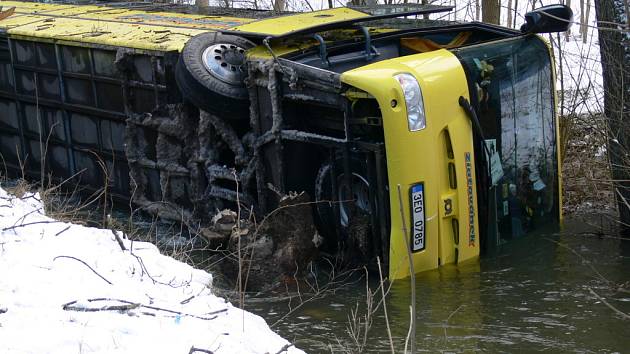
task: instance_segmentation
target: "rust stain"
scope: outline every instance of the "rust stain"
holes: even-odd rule
[[[2,7],[0,7],[0,20],[3,20],[9,17],[14,14],[15,10],[15,7],[12,7],[5,11],[2,11]]]

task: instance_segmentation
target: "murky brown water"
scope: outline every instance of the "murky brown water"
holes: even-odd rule
[[[561,352],[630,352],[630,321],[622,319],[595,297],[590,288],[620,310],[630,314],[630,292],[615,292],[616,285],[630,281],[630,242],[608,237],[602,238],[586,232],[594,230],[579,220],[567,220],[562,232],[549,232],[513,241],[507,244],[494,256],[485,258],[480,261],[458,266],[447,266],[417,276],[417,350],[425,352],[525,352],[538,351]],[[365,280],[358,281],[306,303],[285,317],[290,308],[288,302],[273,298],[251,298],[246,307],[265,318],[274,330],[309,353],[340,351],[349,346],[349,338],[347,333],[348,317],[358,302],[360,315],[365,313]],[[402,352],[409,325],[409,281],[396,281],[386,301],[396,352]],[[389,352],[389,344],[382,308],[373,320],[364,352]],[[300,299],[293,298],[291,306],[295,308]],[[307,300],[310,296],[304,291],[301,298]],[[372,280],[370,285],[374,288],[378,283]]]
[[[417,313],[416,347],[418,352],[497,352],[516,353],[537,351],[595,353],[630,353],[630,320],[625,320],[600,301],[591,290],[621,311],[630,314],[630,240],[619,239],[611,232],[603,237],[594,235],[595,228],[576,218],[565,221],[565,228],[560,232],[552,230],[505,243],[495,255],[482,258],[479,262],[444,267],[416,275]],[[344,352],[352,346],[347,330],[351,311],[358,308],[359,317],[365,315],[366,281],[358,271],[354,276],[337,278],[338,283],[328,287],[325,279],[320,279],[318,285],[323,292],[313,299],[312,292],[302,288],[301,299],[293,292],[290,302],[285,294],[247,296],[245,309],[263,317],[274,330],[308,353]],[[402,353],[409,327],[410,285],[408,279],[392,283],[386,303],[396,353]],[[390,350],[383,310],[379,308],[374,317],[363,352],[386,353]],[[172,226],[164,224],[155,234],[173,234]],[[151,219],[136,221],[136,226],[150,228]],[[377,289],[379,279],[369,279],[371,290]],[[120,219],[125,222],[127,214],[121,211]],[[381,300],[380,292],[375,295],[376,302]],[[620,285],[627,291],[616,291]],[[215,274],[219,283],[221,274]],[[591,223],[600,224],[599,219]]]

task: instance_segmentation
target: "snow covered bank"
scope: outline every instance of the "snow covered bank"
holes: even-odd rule
[[[302,353],[270,329],[262,318],[234,307],[223,299],[212,295],[212,275],[160,254],[155,246],[148,243],[123,240],[120,232],[117,239],[111,230],[96,229],[55,221],[45,216],[37,194],[27,194],[21,199],[13,197],[0,187],[0,353],[146,353]],[[196,352],[192,347],[206,350]]]

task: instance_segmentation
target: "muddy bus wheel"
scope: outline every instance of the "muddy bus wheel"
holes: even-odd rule
[[[347,184],[342,160],[338,160],[333,163],[326,163],[321,166],[315,182],[316,206],[317,217],[320,230],[329,243],[331,239],[336,237],[338,242],[354,236],[349,234],[353,226],[353,221],[358,221],[363,224],[368,224],[375,203],[370,201],[370,187],[367,177],[367,168],[363,162],[353,159],[351,163],[350,187]],[[363,240],[351,240],[356,244],[364,244]],[[334,188],[330,177],[335,176]],[[366,249],[361,251],[366,254]]]
[[[184,99],[189,101],[196,107],[229,119],[243,119],[247,117],[249,109],[247,88],[244,82],[247,72],[245,65],[245,51],[255,46],[252,42],[241,37],[221,34],[212,32],[197,35],[191,38],[184,47],[176,67],[176,81]]]

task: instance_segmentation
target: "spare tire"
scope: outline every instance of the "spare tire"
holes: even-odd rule
[[[247,117],[249,109],[248,92],[244,82],[247,72],[245,65],[245,52],[256,45],[250,41],[241,37],[210,32],[200,34],[193,37],[186,43],[178,61],[176,69],[176,81],[184,99],[201,109],[228,119],[242,119]]]

